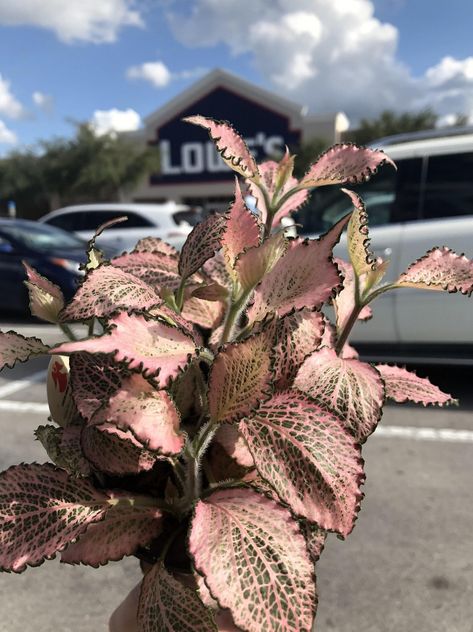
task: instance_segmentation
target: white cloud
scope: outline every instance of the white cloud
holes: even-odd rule
[[[13,118],[22,118],[26,113],[20,102],[15,98],[10,89],[10,82],[2,77],[0,73],[0,114]]]
[[[204,68],[198,68],[191,70],[186,70],[178,72],[171,72],[165,64],[161,61],[156,61],[148,62],[128,68],[126,75],[128,79],[141,79],[150,82],[154,87],[161,88],[166,87],[172,81],[183,79],[196,78],[208,71]]]
[[[0,119],[0,144],[16,144],[18,140],[16,134],[12,131],[6,127],[5,123]]]
[[[11,1],[6,0],[0,2],[0,25],[9,26],[32,26],[41,27],[53,31],[59,39],[67,43],[82,41],[97,43],[107,43],[116,41],[119,30],[125,26],[142,26],[143,22],[139,12],[135,8],[135,0],[83,0],[64,2],[64,0],[23,0]]]
[[[109,133],[113,134],[119,132],[135,131],[141,127],[141,119],[139,114],[132,109],[120,110],[114,108],[106,111],[102,110],[95,111],[90,122],[91,125],[97,135],[101,135]]]
[[[180,42],[190,47],[226,45],[233,56],[250,55],[254,66],[273,90],[283,90],[284,95],[310,107],[315,112],[344,110],[352,120],[375,115],[387,108],[398,111],[413,110],[431,106],[442,116],[455,112],[473,115],[473,57],[463,60],[447,57],[420,77],[415,77],[397,56],[398,31],[392,24],[382,22],[374,17],[373,0],[280,0],[276,2],[254,0],[245,4],[245,11],[241,11],[241,4],[230,0],[195,0],[191,11],[169,10],[167,17],[173,31]]]
[[[43,93],[39,91],[35,91],[32,95],[32,99],[35,104],[42,110],[49,113],[52,112],[54,105],[54,101],[52,96]]]
[[[154,86],[159,88],[164,87],[170,83],[171,79],[171,73],[163,62],[159,61],[154,62],[147,62],[140,65],[130,67],[127,71],[127,77],[131,79],[143,79],[148,81]]]

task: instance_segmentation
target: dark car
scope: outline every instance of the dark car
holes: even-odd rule
[[[87,243],[74,235],[54,227],[27,220],[0,218],[0,312],[11,311],[28,313],[28,292],[24,282],[26,275],[21,261],[25,261],[41,274],[60,287],[67,299],[71,298],[82,275],[79,269],[80,264],[85,262]]]

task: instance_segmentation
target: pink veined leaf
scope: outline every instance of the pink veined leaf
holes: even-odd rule
[[[177,259],[179,255],[178,251],[174,247],[162,240],[156,237],[146,237],[138,241],[135,247],[132,252],[135,253],[161,253]]]
[[[354,192],[346,189],[342,189],[350,198],[353,204],[354,208],[347,230],[347,238],[349,257],[354,270],[358,276],[375,271],[377,267],[377,262],[373,252],[369,249],[370,243],[368,224],[368,214],[364,203],[360,196]]]
[[[301,531],[305,538],[310,557],[314,564],[318,561],[325,545],[327,534],[327,532],[316,525],[304,520],[299,522]]]
[[[355,348],[348,343],[345,343],[342,349],[340,356],[344,359],[357,359],[359,358],[359,354]]]
[[[136,474],[143,471],[150,471],[159,459],[156,454],[146,449],[138,442],[130,431],[119,430],[114,424],[106,423],[99,426],[87,426],[83,428],[81,438],[82,449],[85,456],[95,468],[104,473],[114,475]]]
[[[41,355],[48,353],[49,347],[44,344],[41,340],[35,337],[25,337],[13,331],[0,332],[0,370],[5,367],[12,368],[17,361],[24,362],[32,356]]]
[[[206,329],[213,329],[219,325],[223,318],[225,310],[224,304],[220,301],[212,301],[204,300],[194,296],[190,296],[184,303],[181,314],[183,318]]]
[[[200,334],[191,322],[181,314],[177,313],[165,304],[162,304],[147,311],[150,316],[156,317],[171,325],[180,329],[194,340],[196,346],[202,346],[203,342]]]
[[[28,278],[25,282],[28,289],[29,297],[30,310],[33,315],[48,322],[57,323],[59,312],[64,308],[64,297],[59,287],[41,275],[24,261],[23,262]]]
[[[196,591],[184,585],[169,573],[162,562],[158,562],[146,574],[142,581],[138,610],[138,632],[218,632],[213,612],[203,604]]]
[[[223,256],[226,262],[229,273],[233,276],[234,274],[233,270],[237,257],[245,250],[259,245],[261,240],[261,227],[256,216],[252,214],[245,204],[238,181],[235,181],[235,198],[227,215],[227,219],[226,228],[222,238],[222,242]]]
[[[323,347],[334,348],[336,344],[336,331],[334,326],[330,320],[325,316],[323,316],[324,325],[324,329],[320,345],[318,346],[321,348]]]
[[[197,418],[204,414],[207,406],[206,401],[206,395],[203,391],[202,385],[206,384],[204,376],[197,360],[191,363],[187,369],[173,382],[170,391],[171,396],[183,419],[193,414]]]
[[[382,413],[382,406],[384,402],[384,387],[379,374],[375,368],[368,364],[354,359],[346,359],[338,357],[333,349],[323,348],[314,353],[305,360],[299,371],[294,384],[296,388],[312,397],[316,401],[329,409],[339,418],[343,420],[346,426],[359,441],[363,442],[374,431]]]
[[[230,294],[232,290],[232,280],[226,268],[225,262],[222,254],[219,251],[214,257],[206,261],[203,267],[203,272],[213,281],[226,288]]]
[[[203,575],[212,595],[217,599],[221,607],[230,609],[236,625],[248,632],[311,632],[317,601],[313,568],[310,562],[304,539],[289,511],[271,500],[251,490],[241,488],[215,492],[204,501],[199,501],[196,507],[189,540],[189,549],[198,572]]]
[[[276,321],[270,326],[274,332],[273,336],[274,342],[274,362],[275,386],[277,390],[283,390],[291,386],[299,368],[306,356],[316,350],[320,345],[325,326],[323,315],[319,312],[303,309]]]
[[[248,414],[252,409],[269,396],[272,379],[271,360],[271,343],[264,332],[253,336],[241,342],[231,343],[225,346],[216,357],[212,365],[209,381],[209,408],[211,419],[217,422],[229,422]]]
[[[125,272],[138,278],[159,293],[162,287],[168,288],[174,291],[179,287],[180,281],[180,277],[178,271],[178,262],[176,258],[172,256],[158,252],[131,252],[112,259],[111,264]]]
[[[271,199],[274,195],[278,181],[281,176],[281,164],[270,160],[258,165],[263,183]],[[277,226],[280,222],[282,218],[287,216],[294,212],[298,209],[307,201],[309,193],[306,189],[295,191],[295,192],[277,211],[273,220],[273,226]],[[267,218],[267,210],[265,200],[260,188],[249,181],[249,188],[251,195],[256,198],[256,205],[261,214],[261,219],[264,224]],[[280,189],[278,198],[280,199],[289,191],[297,186],[298,182],[295,177],[289,176],[288,178]]]
[[[334,260],[344,276],[343,285],[343,289],[334,297],[334,305],[336,317],[337,331],[340,333],[343,329],[355,307],[355,280],[354,271],[352,265],[338,258]],[[372,318],[372,311],[369,306],[365,306],[361,311],[358,317],[359,320],[367,320]],[[360,279],[362,286],[364,278]]]
[[[272,270],[279,260],[283,257],[287,250],[289,243],[282,232],[272,235],[259,246],[251,248],[245,251],[237,258],[235,266],[236,276],[243,289],[249,290],[255,287],[263,278],[267,274]]]
[[[180,431],[180,417],[177,409],[168,393],[163,390],[156,390],[139,374],[133,374],[123,381],[120,388],[110,399],[107,405],[99,410],[91,420],[94,425],[100,425],[107,422],[111,423],[121,430],[129,431],[146,447],[151,450],[170,455],[177,454],[182,450],[184,443],[184,436]]]
[[[392,399],[397,402],[402,403],[409,400],[417,403],[421,403],[425,406],[429,404],[446,405],[459,403],[451,395],[444,392],[434,385],[426,378],[421,378],[414,373],[398,366],[392,366],[385,364],[375,365],[384,382],[386,391],[386,397]]]
[[[176,377],[183,368],[189,363],[192,356],[196,351],[192,338],[187,334],[176,328],[157,320],[149,319],[139,314],[129,314],[122,312],[109,320],[109,331],[102,336],[78,341],[64,343],[53,349],[51,353],[62,353],[67,354],[81,351],[112,354],[115,362],[125,362],[130,369],[140,369],[148,376],[153,376],[161,388],[167,386],[170,380]]]
[[[229,297],[229,292],[227,288],[217,283],[211,283],[207,285],[203,284],[192,290],[192,296],[203,300],[212,301],[226,301]]]
[[[309,188],[327,185],[350,183],[354,184],[365,182],[383,165],[387,163],[395,167],[395,163],[382,151],[369,149],[351,144],[337,144],[325,151],[309,169],[300,182],[300,186]]]
[[[237,426],[233,424],[225,424],[219,428],[214,438],[214,441],[223,447],[227,454],[233,458],[241,467],[249,468],[254,466],[254,461],[246,443],[239,431]]]
[[[235,131],[231,124],[225,121],[219,121],[198,115],[194,115],[183,119],[186,122],[201,126],[208,130],[209,134],[215,145],[217,150],[224,161],[229,167],[241,175],[252,180],[256,180],[259,178],[258,167],[245,142],[241,136]]]
[[[92,270],[85,278],[72,300],[61,313],[61,320],[65,321],[72,320],[86,320],[92,317],[101,317],[106,316],[116,311],[120,308],[129,310],[134,309],[143,309],[162,303],[162,299],[149,285],[136,277],[116,267],[106,264]]]
[[[454,292],[470,295],[473,291],[473,262],[463,255],[459,255],[446,247],[430,249],[422,258],[411,264],[408,268],[399,278],[395,284],[399,287],[412,287],[420,289]]]
[[[364,479],[360,448],[351,434],[344,428],[342,420],[318,405],[301,393],[292,390],[277,394],[260,406],[256,413],[240,422],[239,428],[248,445],[259,473],[275,491],[280,499],[290,507],[294,514],[317,524],[323,529],[336,531],[346,537],[352,530],[362,496],[360,486]]]
[[[95,411],[119,389],[122,381],[131,374],[126,368],[115,363],[110,356],[101,354],[91,354],[83,352],[78,352],[70,355],[70,377],[74,401],[80,413],[86,420],[90,420]]]
[[[264,278],[256,289],[254,302],[248,312],[250,322],[262,320],[270,313],[275,313],[279,316],[283,316],[294,309],[309,308],[318,308],[340,286],[340,277],[338,269],[332,259],[332,251],[349,219],[349,215],[340,220],[325,234],[316,240],[303,240],[299,238],[291,241],[287,252]]]
[[[88,526],[86,532],[81,535],[77,541],[70,544],[61,554],[61,562],[71,564],[86,564],[96,568],[109,562],[121,560],[125,556],[132,555],[138,547],[145,546],[160,534],[162,526],[162,512],[154,507],[135,506],[121,502],[121,496],[111,497],[111,502],[117,501],[108,511],[102,521]]]
[[[196,225],[188,236],[182,248],[179,260],[178,271],[182,278],[187,278],[199,270],[207,260],[212,258],[216,252],[220,249],[221,245],[222,236],[225,230],[227,220],[226,215],[219,214],[215,214],[208,217]]]
[[[70,477],[65,470],[59,469],[49,464],[22,464],[8,469],[0,475],[0,568],[7,571],[22,572],[27,565],[37,566],[47,559],[51,559],[68,544],[86,530],[88,525],[102,519],[108,507],[108,497],[94,488],[87,480]]]
[[[35,436],[42,444],[53,463],[73,475],[80,476],[89,476],[91,473],[90,465],[83,453],[80,442],[82,429],[81,425],[75,425],[64,428],[51,425],[42,425],[37,428],[35,432]]]

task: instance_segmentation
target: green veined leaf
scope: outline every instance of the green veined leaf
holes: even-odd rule
[[[353,192],[346,189],[341,189],[348,195],[352,201],[354,206],[354,210],[349,221],[347,231],[349,257],[353,267],[358,277],[366,273],[374,271],[377,267],[377,263],[373,253],[369,248],[370,242],[368,224],[368,214],[364,203],[360,196]]]

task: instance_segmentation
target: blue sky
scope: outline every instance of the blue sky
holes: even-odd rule
[[[146,116],[216,65],[318,111],[345,111],[353,124],[362,116],[373,116],[385,107],[401,110],[433,106],[446,123],[459,111],[473,117],[473,3],[469,0],[257,0],[81,0],[75,3],[57,0],[0,0],[0,153],[73,132],[71,121],[93,121],[98,131],[136,128]]]

